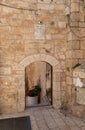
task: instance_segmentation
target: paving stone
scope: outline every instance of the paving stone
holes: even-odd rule
[[[57,128],[51,129],[54,130],[60,130],[60,129],[56,127]]]
[[[41,111],[35,111],[34,114],[36,120],[43,120],[43,116]]]
[[[64,126],[65,126],[65,123],[63,119],[59,118],[57,119],[56,117],[55,120],[59,127]]]
[[[81,130],[85,130],[85,127],[81,127]]]
[[[57,127],[55,120],[54,120],[50,114],[50,112],[48,116],[47,115],[43,115],[46,123],[50,129]]]
[[[78,118],[71,116],[70,116],[63,118],[63,114],[61,114],[59,110],[56,110],[50,107],[41,107],[37,108],[32,108],[20,113],[13,114],[1,115],[0,114],[0,119],[9,118],[18,117],[25,116],[29,115],[30,117],[32,130],[85,130],[85,122]]]
[[[69,128],[72,130],[82,130],[77,126],[73,126]]]
[[[67,125],[71,126],[75,126],[75,123],[71,118],[67,117],[66,118],[65,123],[66,121]]]
[[[49,111],[53,118],[55,117],[56,118],[60,118],[60,116],[55,109],[49,109]]]
[[[74,117],[73,119],[77,126],[78,125],[80,127],[81,127],[85,126],[85,122],[78,118],[76,118]]]
[[[70,127],[66,125],[64,126],[59,126],[60,130],[70,130]]]

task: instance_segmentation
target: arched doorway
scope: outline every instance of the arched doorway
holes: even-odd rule
[[[20,90],[18,92],[18,105],[19,103],[18,107],[19,111],[22,111],[24,108],[25,110],[25,68],[29,65],[34,62],[40,61],[49,63],[52,67],[53,76],[52,85],[52,90],[53,88],[52,95],[52,101],[53,107],[58,108],[62,107],[61,106],[61,96],[60,81],[60,73],[62,72],[61,67],[61,66],[58,60],[52,56],[44,54],[35,54],[37,55],[32,55],[25,58],[20,62],[18,68],[19,68],[18,70],[20,73],[19,78],[20,82]],[[20,105],[22,109],[20,110]]]
[[[25,68],[25,94],[27,98],[26,99],[29,100],[29,95],[30,90],[32,90],[36,87],[34,86],[38,86],[42,89],[41,90],[39,97],[39,102],[36,103],[38,104],[31,104],[31,106],[46,105],[52,105],[52,66],[46,62],[40,61],[36,61],[38,62],[34,62],[29,65]],[[28,102],[26,106],[30,106],[30,104],[28,100]]]

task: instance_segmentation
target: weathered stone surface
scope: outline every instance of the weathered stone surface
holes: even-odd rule
[[[83,51],[81,50],[75,50],[73,53],[73,58],[83,58]]]
[[[82,64],[83,63],[85,59],[84,48],[85,37],[84,20],[84,10],[83,6],[85,3],[85,1],[79,0],[71,0],[71,13],[70,17],[71,19],[70,28],[68,28],[68,45],[67,43],[68,51],[66,53],[66,65],[70,67],[68,67],[69,71],[67,72],[67,76],[66,80],[67,78],[66,84],[68,81],[68,83],[70,87],[66,86],[67,87],[66,91],[67,95],[67,98],[66,99],[68,103],[67,104],[69,105],[67,105],[70,110],[72,110],[73,114],[78,116],[81,117],[84,112],[85,106],[83,105],[78,105],[76,100],[76,96],[78,97],[80,97],[76,95],[76,89],[75,85],[74,85],[76,81],[76,77],[82,76],[80,77],[84,78],[84,74],[83,74],[81,69],[81,72],[77,72],[76,69],[78,68],[73,68],[74,65],[75,67],[78,63]],[[80,100],[84,100],[83,99],[82,95]],[[69,79],[68,77],[69,75]],[[74,79],[73,77],[74,75]]]
[[[65,102],[70,110],[75,102],[75,89],[73,83],[72,67],[79,62],[82,63],[85,59],[85,44],[84,46],[85,39],[84,34],[85,36],[85,31],[84,27],[85,27],[84,7],[85,1],[75,0],[65,0],[67,1],[61,0],[24,0],[8,0],[7,4],[21,9],[8,8],[0,5],[0,91],[0,109],[2,113],[7,112],[16,112],[23,111],[25,108],[25,68],[32,63],[37,61],[41,61],[49,63],[52,67],[52,72],[53,78],[52,82],[53,86],[53,104],[56,108],[60,108],[61,104],[65,101]],[[39,33],[41,33],[41,35],[38,34],[36,38],[35,35],[36,30],[35,26],[38,24],[43,24],[44,28],[43,35],[40,27]],[[71,10],[69,18],[65,13],[65,6],[69,6]],[[70,67],[70,71],[67,71],[67,67]],[[2,2],[6,3],[6,0],[2,0]]]
[[[76,101],[78,104],[85,105],[85,88],[77,88],[77,95],[76,93],[77,97]]]
[[[10,75],[11,73],[11,67],[0,67],[0,75]]]
[[[72,3],[71,6],[71,12],[78,12],[79,10],[79,3]]]

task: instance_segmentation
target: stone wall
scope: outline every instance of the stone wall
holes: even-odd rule
[[[75,111],[79,109],[77,105],[75,97],[76,93],[74,84],[73,83],[73,67],[78,63],[82,64],[85,59],[85,44],[84,46],[85,38],[85,16],[84,12],[85,10],[84,6],[85,4],[85,0],[17,0],[7,0],[9,1],[4,0],[0,0],[0,3],[4,3],[0,7],[0,113],[11,112],[19,112],[25,110],[25,68],[32,63],[38,61],[43,61],[48,63],[52,66],[53,82],[52,81],[53,87],[53,107],[58,108],[67,107],[71,112],[76,113]],[[70,15],[66,15],[65,10],[66,7],[69,7],[70,11]],[[77,115],[82,114],[82,108],[80,112],[78,111]],[[85,106],[84,107],[85,110]]]
[[[84,9],[85,5],[85,0],[71,0],[71,3],[68,5],[72,8],[71,9],[70,17],[68,17],[68,32],[67,30],[68,34],[67,46],[66,59],[66,65],[68,70],[69,68],[69,71],[67,71],[67,79],[66,77],[67,87],[66,91],[67,95],[67,101],[68,107],[72,112],[74,114],[81,117],[83,111],[83,107],[84,107],[85,110],[85,106],[80,105],[82,106],[79,106],[76,101],[76,91],[75,87],[73,83],[73,72],[76,70],[72,68],[74,67],[74,66],[78,64],[82,64],[85,60],[85,49],[84,45],[85,47],[84,41],[85,43],[85,13],[84,15],[85,7]]]
[[[28,64],[26,63],[32,63],[32,61],[43,60],[45,60],[45,62],[49,62],[52,65],[53,69],[53,101],[54,107],[59,108],[61,104],[63,104],[65,100],[65,89],[66,85],[65,74],[65,65],[66,53],[65,55],[66,49],[66,27],[67,19],[65,15],[65,7],[64,0],[11,0],[13,1],[9,0],[8,1],[4,0],[0,0],[0,3],[7,4],[5,5],[0,5],[0,111],[1,113],[10,112],[19,112],[24,110],[25,108],[25,87],[24,76],[25,68]],[[20,65],[24,66],[22,70],[20,67],[21,67]],[[58,63],[58,65],[55,64]],[[55,60],[52,59],[54,58]]]

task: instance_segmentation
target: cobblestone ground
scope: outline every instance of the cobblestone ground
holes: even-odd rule
[[[85,130],[85,121],[82,120],[78,118],[74,117],[71,115],[67,114],[66,117],[62,112],[61,114],[60,110],[56,110],[51,107],[39,107],[35,108],[30,108],[25,111],[26,112],[16,114],[12,115],[14,114],[8,115],[1,115],[0,118],[8,118],[12,117],[25,116],[29,115],[30,117],[31,122],[32,130]]]

